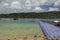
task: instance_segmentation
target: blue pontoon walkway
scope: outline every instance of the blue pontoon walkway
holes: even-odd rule
[[[48,39],[49,40],[60,40],[60,28],[57,27],[51,24],[45,22],[39,21],[40,24],[44,32]]]

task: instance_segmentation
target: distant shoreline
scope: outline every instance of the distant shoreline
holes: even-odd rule
[[[53,11],[51,12],[43,12],[37,13],[33,12],[25,13],[17,13],[5,14],[0,14],[0,18],[32,18],[45,19],[60,19],[60,11]]]

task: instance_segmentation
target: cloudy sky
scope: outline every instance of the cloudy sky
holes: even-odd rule
[[[22,12],[41,12],[54,11],[60,11],[60,0],[0,0],[0,13],[12,13],[19,12],[17,13]]]

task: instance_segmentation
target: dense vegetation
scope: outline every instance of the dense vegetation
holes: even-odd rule
[[[33,12],[25,13],[17,13],[5,14],[0,14],[0,18],[41,18],[46,19],[50,19],[54,18],[55,19],[60,18],[60,12],[53,11],[55,12],[43,12],[37,13]]]

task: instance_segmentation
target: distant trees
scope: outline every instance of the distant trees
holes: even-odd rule
[[[0,14],[0,18],[14,18],[14,20],[18,18],[36,18],[49,19],[54,19],[52,18],[57,19],[58,18],[59,20],[60,16],[60,12],[41,12],[39,13],[31,12],[29,13],[17,13],[5,14]]]

